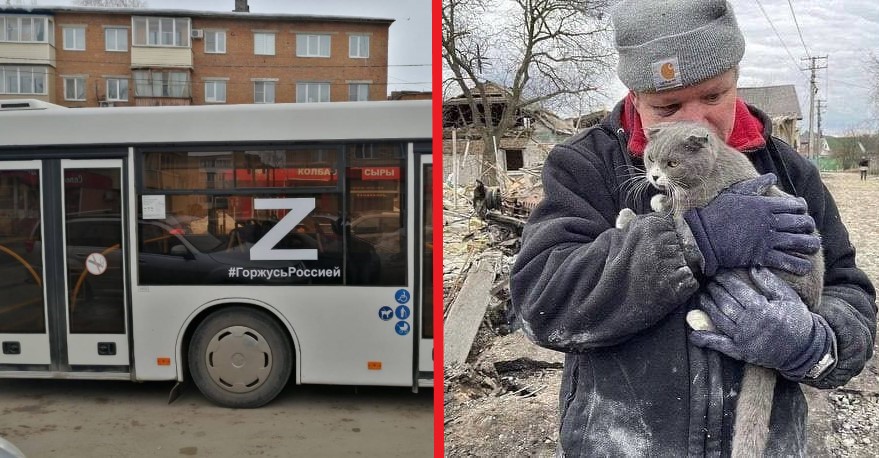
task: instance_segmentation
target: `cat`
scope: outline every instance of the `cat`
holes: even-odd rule
[[[689,122],[660,123],[644,131],[649,141],[644,153],[645,181],[663,192],[654,196],[650,202],[652,211],[670,213],[679,227],[684,224],[683,215],[689,209],[706,205],[723,190],[736,183],[760,176],[746,155],[728,146],[706,126]],[[738,397],[732,444],[732,457],[763,456],[769,433],[769,422],[776,379],[776,371],[746,363]],[[820,249],[816,255],[804,256],[814,264],[812,272],[802,277],[772,268],[774,273],[786,281],[798,294],[811,311],[818,305],[823,285],[824,265],[823,256]],[[715,330],[710,318],[702,310],[691,310],[686,317],[687,322],[694,330]],[[631,209],[625,208],[617,216],[616,227],[622,229],[635,215]],[[746,269],[736,269],[738,276],[753,286]],[[765,195],[774,196],[788,195],[773,185]],[[688,244],[695,247],[695,240],[689,240]]]

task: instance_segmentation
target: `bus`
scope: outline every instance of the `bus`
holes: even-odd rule
[[[336,103],[162,107],[68,108],[32,100],[0,100],[0,347],[0,378],[44,378],[155,381],[177,381],[171,395],[190,380],[212,403],[244,409],[261,406],[275,398],[292,379],[297,384],[377,385],[418,388],[433,386],[433,265],[431,101],[340,102]]]

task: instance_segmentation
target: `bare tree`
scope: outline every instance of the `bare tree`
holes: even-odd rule
[[[483,142],[483,175],[487,183],[494,184],[493,175],[486,175],[488,168],[495,164],[495,142],[517,122],[517,117],[523,108],[540,106],[545,108],[578,107],[584,97],[594,94],[612,72],[614,56],[606,13],[610,1],[576,0],[443,0],[442,21],[442,49],[444,80],[444,97],[461,94],[466,102],[466,108],[472,118],[472,127],[480,132]],[[492,89],[490,81],[503,89],[501,101]]]
[[[137,8],[144,8],[148,6],[146,1],[142,0],[74,0],[72,4],[79,6],[106,7],[112,8],[114,7]]]

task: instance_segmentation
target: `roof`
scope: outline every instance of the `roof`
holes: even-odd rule
[[[506,96],[511,95],[511,91],[507,88],[499,84],[490,81],[486,81],[484,87],[486,99],[492,102],[506,102]],[[470,103],[462,91],[461,93],[443,102],[445,104],[465,104]],[[474,87],[470,88],[474,97],[481,98],[478,88]]]
[[[26,100],[4,101],[16,105],[16,109],[0,110],[0,153],[26,146],[45,147],[56,145],[119,145],[226,142],[342,141],[430,139],[432,135],[432,102],[428,100],[310,103],[202,105],[162,107],[72,108],[57,108],[47,104],[38,104],[32,109],[17,108]]]
[[[271,13],[266,14],[245,12],[231,12],[205,11],[178,9],[124,8],[84,7],[62,6],[0,6],[0,13],[11,14],[33,14],[52,15],[58,13],[87,14],[95,14],[149,16],[197,17],[245,20],[319,22],[342,22],[385,23],[389,25],[395,21],[394,19],[365,17],[345,16],[302,15]]]
[[[825,136],[824,139],[826,140],[829,150],[837,152],[855,152],[859,154],[865,153],[865,148],[857,138],[847,137],[841,137]]]
[[[770,118],[783,117],[794,117],[799,120],[803,119],[795,87],[794,85],[780,85],[776,86],[741,88],[738,88],[738,95],[748,103],[764,111]]]

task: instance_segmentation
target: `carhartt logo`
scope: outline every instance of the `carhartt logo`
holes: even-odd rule
[[[655,62],[652,65],[654,85],[657,91],[682,86],[680,75],[680,70],[677,57],[670,58]]]
[[[674,67],[671,63],[666,63],[662,65],[660,72],[661,76],[666,80],[672,80],[676,75],[676,71]]]

